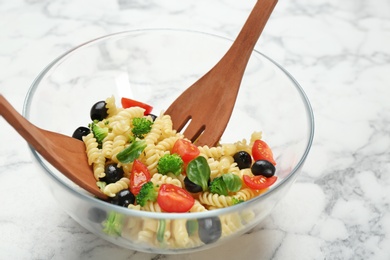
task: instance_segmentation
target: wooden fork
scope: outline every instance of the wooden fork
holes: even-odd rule
[[[217,144],[221,137],[227,125],[232,113],[243,75],[249,59],[256,43],[262,32],[278,0],[258,0],[238,36],[228,51],[216,65],[208,72],[180,95],[170,106],[165,113],[172,117],[174,129],[181,132],[185,126],[184,136],[200,146],[206,145],[213,146]]]

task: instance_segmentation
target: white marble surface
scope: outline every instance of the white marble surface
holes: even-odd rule
[[[265,222],[249,234],[215,249],[187,255],[173,256],[146,254],[119,248],[89,233],[70,218],[50,196],[40,179],[36,176],[26,144],[13,129],[0,118],[0,259],[241,259],[390,259],[390,32],[390,2],[386,0],[367,1],[359,0],[289,0],[280,0],[256,49],[272,57],[283,66],[301,83],[312,103],[316,120],[316,134],[311,153],[302,173],[288,195]],[[253,5],[255,0],[120,0],[116,1],[98,0],[0,0],[0,91],[20,112],[27,91],[34,78],[45,65],[67,50],[87,40],[107,34],[130,29],[161,27],[192,29],[234,38],[238,32]]]

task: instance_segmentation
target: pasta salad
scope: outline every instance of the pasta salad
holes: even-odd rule
[[[87,157],[97,183],[102,192],[108,196],[110,203],[136,210],[159,212],[198,212],[227,207],[252,199],[267,190],[278,179],[275,175],[275,161],[270,147],[263,141],[261,132],[254,132],[248,141],[244,139],[231,144],[220,144],[214,147],[197,146],[174,129],[170,116],[162,113],[157,116],[151,114],[152,106],[126,98],[121,99],[121,107],[116,106],[116,99],[112,96],[93,105],[91,112],[91,123],[86,127],[79,127],[72,135],[85,143]],[[154,228],[139,228],[139,223],[127,223],[127,227],[138,227],[136,234],[139,240],[170,241],[162,234],[158,235],[158,223],[143,223],[141,227],[155,224]],[[176,220],[168,225],[164,223],[164,229],[171,228],[170,234],[182,237],[175,240],[176,246],[189,246],[189,231],[185,240],[178,230],[184,225],[187,232],[189,223],[180,223]],[[240,217],[229,216],[229,219],[218,219],[220,233],[226,233],[248,216]],[[108,233],[118,233],[110,227],[113,216],[109,216],[105,222],[105,228]],[[210,242],[208,238],[197,238],[205,243]],[[154,236],[144,232],[154,230]]]

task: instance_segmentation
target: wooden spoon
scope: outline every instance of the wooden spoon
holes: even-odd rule
[[[96,183],[92,170],[87,161],[86,150],[84,143],[78,139],[52,132],[39,128],[31,123],[16,111],[8,101],[0,93],[0,113],[5,119],[29,144],[51,164],[71,180],[82,188],[86,190],[99,198],[106,200],[109,198],[101,192]]]
[[[181,130],[190,118],[191,122],[183,134],[191,140],[197,139],[197,145],[206,144],[211,146],[217,143],[225,129],[233,108],[243,74],[251,53],[275,5],[278,0],[259,0],[255,6],[244,26],[233,45],[219,63],[211,70],[181,95],[167,110],[167,114],[171,115],[175,129]],[[101,192],[97,185],[91,168],[88,164],[84,143],[77,139],[42,129],[32,124],[16,111],[8,101],[0,93],[0,113],[6,120],[33,148],[58,170],[79,186],[101,199],[108,200],[107,196]]]
[[[227,52],[222,58],[212,69],[180,95],[171,105],[166,112],[172,118],[174,130],[181,131],[184,129],[184,136],[200,146],[206,145],[213,146],[217,144],[221,137],[227,125],[233,110],[238,92],[245,69],[251,54],[258,39],[278,0],[258,0],[251,13],[233,44]]]

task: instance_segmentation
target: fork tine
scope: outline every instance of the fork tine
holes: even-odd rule
[[[217,145],[221,137],[218,133],[213,131],[213,129],[209,127],[208,129],[207,126],[204,130],[198,137],[194,142],[194,144],[198,146],[202,146],[206,145],[210,147],[215,146]]]
[[[173,125],[173,129],[178,130],[176,131],[181,132],[185,126],[191,122],[191,116],[189,115],[181,115],[183,116],[176,115],[175,119],[176,120],[172,121]]]
[[[202,123],[200,124],[193,120],[191,120],[184,132],[184,136],[189,139],[194,143],[198,138],[203,133],[205,129],[205,125]]]

